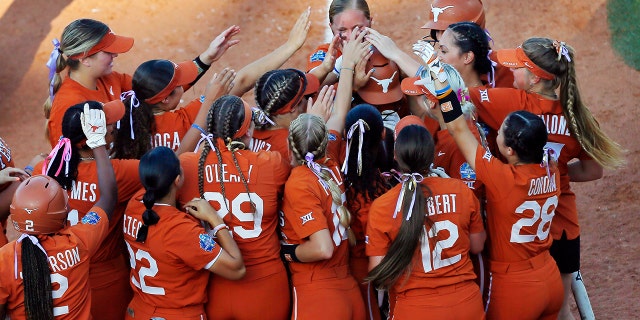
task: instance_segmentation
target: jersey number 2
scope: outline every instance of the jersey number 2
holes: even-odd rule
[[[536,201],[524,201],[515,211],[516,214],[522,214],[529,211],[533,211],[533,216],[530,218],[520,218],[512,227],[511,236],[510,241],[514,243],[524,243],[533,242],[537,238],[541,241],[546,240],[549,234],[551,222],[558,204],[558,198],[555,194],[553,197],[549,197],[542,206]],[[536,233],[532,234],[531,230],[527,230],[529,234],[521,234],[522,227],[530,227],[535,225],[540,220]]]
[[[433,226],[428,230],[424,227],[424,234],[421,240],[421,246],[422,262],[425,273],[456,263],[461,260],[461,253],[446,259],[442,259],[442,250],[453,247],[459,236],[458,227],[453,223],[447,220],[435,222]],[[432,238],[436,237],[438,232],[446,229],[449,233],[449,237],[445,239],[436,242],[433,251],[430,248],[428,238]]]
[[[158,268],[156,260],[146,251],[141,249],[137,250],[135,253],[129,243],[126,243],[129,252],[131,268],[135,270],[136,266],[136,261],[147,260],[149,267],[141,267],[138,273],[139,282],[133,274],[131,277],[131,283],[145,293],[155,295],[165,295],[165,289],[161,287],[156,287],[147,285],[145,281],[145,277],[154,277],[158,272]]]

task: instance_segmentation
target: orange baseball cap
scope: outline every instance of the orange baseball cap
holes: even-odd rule
[[[422,85],[416,85],[415,82],[421,79],[420,75],[415,77],[412,77],[403,79],[401,83],[401,89],[404,94],[413,96],[426,95],[427,98],[435,103],[439,103],[437,99],[427,88]]]
[[[83,54],[77,54],[70,57],[75,59],[83,57],[87,57],[92,55],[100,51],[111,53],[124,53],[129,51],[132,47],[134,43],[134,39],[130,37],[126,37],[117,35],[110,29],[108,31],[99,42],[90,49],[90,50]]]
[[[366,102],[373,105],[381,105],[393,103],[402,99],[403,93],[400,87],[400,71],[396,63],[383,56],[379,51],[375,50],[367,63],[366,68],[367,71],[374,67],[375,70],[366,84],[357,91],[361,98]]]
[[[186,61],[178,64],[171,62],[174,66],[174,72],[173,76],[167,85],[160,92],[144,101],[150,104],[154,104],[158,103],[167,97],[177,87],[186,85],[192,82],[197,78],[198,74],[198,69],[193,61]]]
[[[397,137],[401,130],[406,127],[410,125],[417,125],[422,127],[428,130],[428,129],[424,123],[424,121],[418,117],[414,115],[408,115],[399,120],[395,127],[394,132],[394,139],[397,139]]]

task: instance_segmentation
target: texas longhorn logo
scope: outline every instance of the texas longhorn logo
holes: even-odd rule
[[[439,15],[445,11],[447,9],[455,7],[451,5],[441,8],[437,7],[433,7],[433,5],[431,5],[431,10],[434,16],[434,22],[437,22],[438,20]]]
[[[372,76],[370,78],[376,81],[378,85],[382,86],[382,92],[387,94],[389,86],[393,81],[394,76],[396,75],[397,71],[395,71],[391,76],[390,78],[380,80]]]
[[[27,212],[27,214],[31,215],[30,214],[34,211],[38,209],[36,208],[32,209],[26,208],[23,209]]]

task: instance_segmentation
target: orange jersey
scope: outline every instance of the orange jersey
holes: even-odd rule
[[[460,152],[456,143],[450,133],[446,130],[439,130],[434,138],[436,142],[435,147],[435,155],[433,163],[433,167],[443,169],[451,178],[460,179],[470,188],[479,199],[483,197],[483,186],[481,181],[476,180],[476,176],[475,172],[468,163],[461,152]],[[474,135],[479,140],[478,130],[473,125],[469,124],[470,129]]]
[[[114,259],[124,252],[123,236],[121,226],[125,208],[128,202],[135,193],[142,188],[138,173],[138,168],[139,160],[120,160],[112,159],[111,162],[116,178],[116,182],[118,189],[118,199],[111,219],[109,223],[109,231],[96,254],[92,255],[91,262],[95,263],[107,261]],[[76,225],[100,197],[100,191],[98,187],[98,175],[96,161],[81,161],[78,165],[78,175],[76,179],[72,184],[71,190],[67,190],[70,211],[67,218],[70,226]],[[35,172],[41,172],[42,162],[36,166]]]
[[[277,128],[279,129],[268,130],[254,130],[250,144],[250,150],[254,152],[258,152],[262,150],[267,151],[272,151],[277,152],[288,162],[290,158],[289,154],[288,137],[289,131],[285,128]]]
[[[479,202],[467,185],[456,179],[429,177],[420,182],[431,190],[431,200],[427,202],[426,214],[434,224],[430,228],[426,223],[422,230],[428,238],[428,242],[422,241],[413,256],[410,276],[405,282],[405,277],[401,276],[394,286],[394,290],[399,294],[411,289],[424,288],[436,288],[472,280],[476,278],[469,255],[470,245],[470,234],[479,233],[484,230],[479,207]],[[367,236],[366,252],[368,256],[385,256],[397,236],[404,218],[401,210],[394,218],[394,211],[403,185],[399,184],[374,201],[370,209]]]
[[[564,117],[560,101],[546,99],[539,95],[516,89],[496,88],[497,89],[470,90],[470,95],[477,108],[479,119],[493,129],[497,131],[506,116],[510,113],[517,110],[526,110],[541,117],[547,127],[548,137],[547,147],[553,148],[558,164],[562,191],[556,211],[557,215],[551,231],[554,239],[559,239],[565,230],[567,234],[567,239],[575,239],[580,233],[575,195],[570,188],[568,172],[568,163],[573,159],[587,160],[592,158],[582,148],[576,138],[570,133],[569,120]]]
[[[64,229],[53,235],[45,236],[38,236],[41,245],[47,253],[52,284],[52,292],[54,308],[53,312],[56,319],[91,319],[90,311],[91,303],[89,281],[89,262],[91,258],[97,251],[108,229],[108,219],[106,214],[100,207],[92,207],[89,213],[77,225]],[[0,304],[6,305],[9,316],[13,319],[26,319],[24,300],[24,287],[22,279],[22,244],[13,241],[0,249]],[[14,265],[17,261],[17,271]]]
[[[97,81],[95,90],[89,89],[67,76],[63,81],[53,100],[49,118],[47,125],[49,137],[49,141],[52,147],[56,145],[62,133],[62,121],[65,113],[68,108],[76,104],[86,101],[91,100],[105,103],[111,101],[120,99],[120,94],[132,89],[132,79],[130,75],[118,73],[114,71],[108,75],[100,77]]]
[[[181,141],[194,122],[202,104],[199,100],[195,99],[183,107],[174,110],[170,112],[165,112],[154,116],[155,120],[155,131],[152,137],[152,147],[164,146],[172,149],[174,152],[178,150]]]
[[[14,167],[14,164],[13,159],[11,154],[11,150],[7,143],[1,138],[0,139],[0,170],[4,169],[8,167]],[[1,191],[3,189],[1,188],[0,188]]]
[[[148,227],[147,240],[143,243],[136,241],[138,232],[143,222],[142,216],[146,208],[141,200],[146,190],[141,190],[131,200],[127,207],[123,223],[124,237],[129,251],[131,271],[131,285],[135,296],[148,305],[166,308],[182,308],[188,306],[203,304],[207,301],[206,287],[211,272],[207,270],[217,261],[223,249],[207,233],[198,220],[170,205],[157,204],[152,207],[160,218],[157,224]]]
[[[289,165],[277,152],[267,152],[263,151],[256,153],[246,150],[235,151],[235,156],[246,180],[250,193],[249,195],[236,168],[231,153],[220,141],[216,140],[222,155],[222,164],[218,163],[216,152],[212,150],[206,158],[204,168],[204,198],[208,200],[229,227],[238,246],[243,256],[244,262],[247,267],[271,261],[279,261],[279,244],[276,229],[278,222],[278,208],[284,185],[289,173]],[[198,165],[200,153],[189,153],[181,154],[180,159],[184,174],[184,184],[177,196],[179,203],[184,204],[196,197],[200,197],[198,189]],[[224,193],[220,187],[220,173],[224,182]],[[256,205],[256,212],[252,213],[251,200]]]
[[[320,45],[315,49],[313,53],[308,56],[306,72],[308,72],[312,69],[322,64],[327,54],[329,47],[330,43],[326,43]],[[342,55],[341,51],[337,49],[337,54],[336,59]]]
[[[289,262],[290,269],[293,274],[325,269],[348,266],[348,240],[346,228],[340,224],[336,206],[333,202],[330,191],[324,188],[319,179],[308,167],[301,165],[293,168],[290,176],[286,183],[282,211],[284,216],[281,226],[283,241],[289,244],[300,244],[307,241],[308,237],[320,230],[327,229],[331,235],[335,247],[333,255],[330,259],[315,262],[305,263]],[[326,163],[322,160],[317,161],[331,170],[334,178],[342,190],[342,202],[346,201],[340,170],[337,163],[329,158]]]
[[[490,258],[494,261],[505,262],[515,262],[530,259],[548,250],[551,245],[552,239],[549,235],[552,222],[558,203],[560,179],[557,168],[550,168],[551,179],[547,174],[547,169],[537,164],[528,164],[516,166],[503,163],[482,148],[478,148],[476,154],[476,170],[477,178],[484,183],[487,197],[487,226],[489,237]]]

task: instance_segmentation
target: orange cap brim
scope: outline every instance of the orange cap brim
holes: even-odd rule
[[[125,111],[125,107],[122,101],[118,99],[119,100],[114,100],[104,104],[103,106],[103,110],[105,114],[107,124],[113,124],[122,119],[124,115]]]

